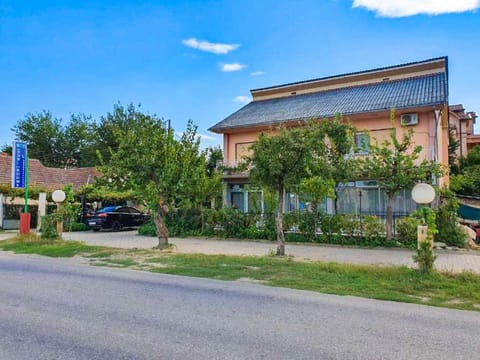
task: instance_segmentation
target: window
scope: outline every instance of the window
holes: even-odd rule
[[[368,133],[363,132],[359,132],[355,134],[355,153],[358,154],[368,154],[369,150],[370,142],[370,137]]]
[[[235,162],[239,162],[243,160],[250,155],[251,155],[251,148],[254,143],[253,142],[249,142],[247,143],[239,143],[235,144]]]

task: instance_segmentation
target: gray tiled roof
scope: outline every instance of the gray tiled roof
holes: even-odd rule
[[[253,101],[209,129],[217,133],[229,129],[276,124],[289,121],[331,117],[338,113],[344,115],[383,111],[393,108],[398,109],[404,109],[429,105],[447,103],[446,82],[446,73],[438,73],[423,76],[358,86],[323,91],[309,94],[297,95],[267,100]]]

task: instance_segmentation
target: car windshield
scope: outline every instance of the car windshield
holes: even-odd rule
[[[115,211],[117,207],[116,206],[112,206],[110,207],[106,207],[101,209],[97,211],[97,213],[112,212],[114,212]]]

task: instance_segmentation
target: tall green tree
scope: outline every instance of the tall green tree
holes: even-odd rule
[[[12,129],[18,140],[23,141],[27,143],[30,158],[39,159],[45,166],[54,167],[84,167],[93,166],[97,163],[95,154],[94,141],[95,136],[94,131],[93,121],[91,118],[81,114],[77,115],[72,115],[67,124],[63,124],[62,119],[53,117],[52,113],[48,111],[45,111],[34,114],[29,114],[23,119],[19,121]]]
[[[335,187],[339,182],[350,181],[356,172],[355,163],[352,156],[354,145],[354,139],[355,127],[351,124],[342,120],[341,114],[337,114],[335,119],[326,121],[316,122],[310,122],[306,129],[307,133],[307,145],[310,151],[307,160],[308,177],[301,182],[300,190],[309,197],[315,210],[317,203],[323,201],[325,196],[332,198],[336,198]]]
[[[101,117],[95,127],[96,141],[95,147],[103,162],[108,162],[110,159],[111,153],[117,151],[120,144],[120,136],[124,136],[127,132],[135,126],[136,120],[145,116],[145,115],[141,110],[141,105],[136,106],[132,103],[125,106],[119,103],[114,105],[113,111]]]
[[[340,176],[341,171],[348,172],[345,168],[348,159],[345,155],[352,151],[353,134],[351,125],[343,122],[338,116],[335,120],[311,121],[307,125],[288,129],[281,128],[274,132],[266,134],[262,132],[252,147],[252,155],[246,160],[251,169],[250,176],[252,181],[276,194],[277,205],[275,221],[276,223],[277,255],[285,255],[285,244],[283,224],[284,195],[287,190],[300,188],[310,192],[317,200],[326,195],[334,196],[335,183]]]
[[[173,129],[169,128],[163,120],[154,116],[143,114],[137,111],[135,115],[135,121],[130,124],[128,129],[113,129],[118,141],[118,149],[112,150],[110,159],[100,168],[106,178],[112,181],[118,188],[131,189],[155,211],[154,221],[156,226],[158,239],[158,248],[163,248],[168,245],[168,230],[165,225],[165,217],[170,209],[178,207],[193,207],[204,201],[207,196],[206,189],[211,188],[213,184],[208,184],[205,154],[199,150],[199,140],[196,136],[196,128],[190,121],[180,139],[176,139]]]
[[[423,147],[419,145],[415,145],[412,139],[413,135],[413,129],[404,129],[401,139],[398,139],[393,122],[395,118],[395,114],[392,110],[391,115],[392,125],[389,138],[380,144],[371,143],[368,156],[358,159],[359,167],[362,177],[378,181],[379,187],[385,191],[387,198],[386,225],[386,234],[387,240],[393,239],[393,210],[395,197],[401,190],[412,188],[417,181],[424,181],[431,182],[433,176],[441,176],[444,170],[433,160],[419,160]]]
[[[63,167],[90,167],[95,166],[98,162],[95,146],[96,135],[95,130],[95,126],[91,117],[81,114],[76,115],[71,115],[71,116],[67,124],[61,128],[61,132],[56,142],[55,147],[56,153],[60,162]]]
[[[285,254],[285,243],[283,227],[284,196],[286,189],[298,187],[303,179],[308,175],[306,163],[309,150],[307,146],[306,133],[303,128],[288,129],[284,128],[280,128],[277,133],[261,133],[252,147],[252,155],[247,159],[247,163],[251,166],[250,179],[255,183],[271,191],[276,194],[277,205],[275,221],[276,226],[277,249],[276,254],[281,256]]]
[[[58,140],[61,136],[62,131],[61,126],[61,119],[54,118],[51,112],[44,110],[43,112],[27,114],[25,118],[19,121],[12,129],[17,139],[26,143],[28,147],[29,157],[39,159],[45,166],[59,167],[63,166],[61,159],[58,157],[56,148]]]

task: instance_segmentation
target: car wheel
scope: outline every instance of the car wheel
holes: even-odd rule
[[[95,232],[97,232],[101,230],[97,228],[93,228],[95,229],[91,229]]]
[[[122,228],[122,226],[120,222],[116,221],[114,223],[113,221],[112,227],[112,231],[120,231]]]

